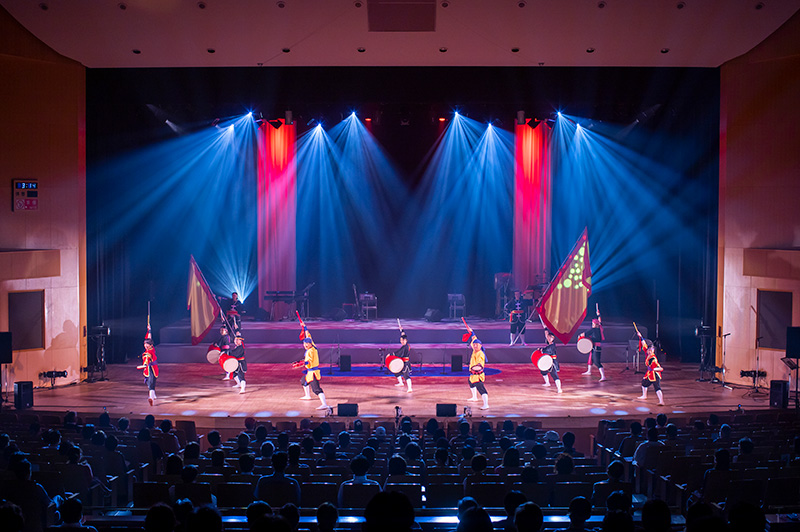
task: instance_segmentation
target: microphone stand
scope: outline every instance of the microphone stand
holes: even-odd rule
[[[732,391],[732,387],[727,384],[726,377],[726,341],[727,337],[733,333],[727,333],[722,335],[723,345],[722,368],[722,379],[721,383],[723,388],[726,388]]]

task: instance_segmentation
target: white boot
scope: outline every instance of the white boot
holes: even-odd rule
[[[152,405],[153,407],[155,399],[157,399],[156,395],[155,390],[149,390],[149,397],[148,401],[151,407]]]
[[[305,395],[299,399],[303,400],[311,400],[312,398],[310,395],[310,387],[308,386],[303,386],[304,393]]]
[[[326,402],[325,393],[321,393],[317,395],[321,403],[316,409],[319,410],[323,410],[328,408],[328,406]]]
[[[245,380],[241,380],[240,384],[240,388],[239,392],[240,394],[244,394],[245,392],[246,381]]]
[[[663,394],[661,390],[655,391],[658,398],[658,405],[660,406],[664,406]]]
[[[398,376],[397,379],[397,384],[394,386],[404,386],[403,378],[402,376]]]
[[[406,384],[407,382],[407,393],[411,393],[412,391],[412,386],[411,379],[407,379]]]
[[[599,368],[600,376],[601,376],[600,380],[601,382],[606,380],[604,369],[605,368]]]
[[[485,410],[489,408],[488,399],[488,394],[482,394],[483,404],[480,408],[480,409]]]
[[[510,333],[510,341],[509,346],[513,346],[515,343],[515,337],[514,333]]]
[[[584,375],[591,375],[592,366],[590,363],[587,367],[587,371],[581,374]]]
[[[645,400],[647,397],[647,388],[643,386],[642,387],[642,395],[636,399]]]
[[[238,376],[234,376],[233,379],[235,383],[235,386],[238,386],[240,384],[240,380]]]
[[[231,375],[233,374],[225,372],[227,373],[226,374],[223,378],[222,380],[224,381],[231,380]]]
[[[544,385],[542,386],[548,387],[550,386],[549,375],[550,374],[546,374],[544,376],[543,374],[544,381]]]
[[[472,394],[472,397],[467,400],[469,401],[478,401],[477,390],[475,387],[471,387],[470,389]]]
[[[561,381],[560,379],[556,379],[555,382],[557,388],[557,392],[562,394]]]

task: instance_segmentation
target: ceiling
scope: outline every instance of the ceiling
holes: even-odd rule
[[[0,0],[0,4],[35,36],[61,54],[91,68],[277,66],[538,66],[716,67],[754,48],[800,9],[800,0]]]

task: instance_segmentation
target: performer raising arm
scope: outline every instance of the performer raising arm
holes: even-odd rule
[[[602,350],[601,343],[604,339],[604,336],[599,306],[597,306],[597,318],[592,320],[592,328],[580,335],[579,338],[585,337],[592,341],[592,349],[590,353],[590,357],[587,369],[582,375],[591,375],[592,365],[597,367],[600,374],[600,381],[606,381],[604,369],[601,360]]]
[[[647,354],[645,362],[646,372],[641,384],[642,388],[642,395],[637,399],[644,400],[647,398],[647,392],[650,385],[653,385],[658,401],[658,406],[664,406],[663,394],[661,388],[661,373],[663,370],[658,361],[655,352],[655,346],[649,342],[647,349]]]
[[[400,338],[401,347],[392,354],[402,359],[403,363],[403,367],[400,372],[394,374],[397,378],[397,382],[396,386],[403,386],[404,384],[403,379],[405,379],[407,386],[407,392],[411,393],[412,391],[410,357],[410,347],[408,342],[408,338],[398,319],[398,325],[401,333]]]
[[[513,346],[516,343],[517,339],[521,339],[523,345],[527,345],[525,341],[525,330],[528,313],[528,308],[530,304],[528,300],[522,298],[520,291],[514,291],[514,299],[507,303],[505,309],[509,313],[510,331],[510,342],[509,346]]]
[[[321,404],[316,409],[323,410],[329,408],[322,388],[320,384],[319,357],[318,351],[307,328],[298,313],[298,317],[303,328],[301,335],[305,351],[303,360],[294,363],[293,366],[298,367],[303,367],[303,375],[301,382],[304,392],[304,396],[299,399],[303,400],[311,400],[310,391],[313,391],[318,397]]]
[[[158,368],[156,355],[153,340],[149,337],[144,340],[144,351],[142,354],[142,365],[136,367],[143,370],[144,382],[148,386],[149,394],[148,402],[152,407],[156,398],[155,388],[158,375]]]
[[[485,377],[485,373],[486,355],[481,342],[474,333],[474,331],[467,325],[465,320],[461,318],[469,332],[463,335],[464,341],[469,341],[472,351],[469,366],[470,375],[468,380],[472,396],[467,400],[472,401],[478,401],[477,393],[480,393],[484,404],[480,407],[483,411],[489,408],[488,399],[488,394],[484,385]]]
[[[233,374],[236,385],[240,387],[239,393],[241,394],[245,393],[245,388],[246,384],[245,379],[245,374],[247,370],[247,365],[245,357],[245,351],[243,339],[241,335],[237,334],[234,339],[234,347],[230,350],[230,355],[236,358],[238,362],[238,367]]]

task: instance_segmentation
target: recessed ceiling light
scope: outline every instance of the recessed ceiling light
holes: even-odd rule
[[[119,3],[118,6],[119,9],[124,11],[125,10],[128,8],[127,4],[123,3]]]
[[[670,52],[670,49],[665,47],[666,48],[662,48],[660,51],[662,54],[666,54]]]
[[[587,53],[591,53],[590,54],[595,52],[595,48],[591,47],[589,48],[587,48],[586,51]]]
[[[515,48],[511,48],[511,52],[513,53],[517,53],[521,50],[517,47],[513,47]]]
[[[281,8],[285,8],[285,4],[286,5],[284,1],[279,1],[277,2],[276,3],[277,7],[283,9]]]
[[[519,8],[524,8],[527,4],[527,2],[523,0],[519,0],[517,4]]]
[[[201,1],[197,3],[198,8],[201,9],[201,10],[206,8],[207,6],[205,2]]]
[[[208,48],[207,51],[209,54],[213,54],[217,51],[216,50],[212,48]]]
[[[757,10],[760,10],[764,8],[765,6],[766,5],[762,2],[758,2],[755,6],[756,11]]]
[[[354,5],[356,8],[360,8],[363,6],[363,2],[359,0],[355,0],[357,1],[354,1]]]
[[[288,53],[290,52],[290,48],[283,48],[282,51],[284,53]]]
[[[601,0],[597,5],[598,8],[601,9],[605,8],[607,4],[606,3],[605,1]]]
[[[44,3],[40,3],[38,7],[42,10],[45,11],[47,11],[49,8],[48,4]]]
[[[132,53],[137,55],[141,54],[141,50],[137,49],[133,49],[132,52]]]
[[[363,53],[367,50],[363,47],[359,47],[358,49],[357,47],[357,51],[360,53]]]
[[[445,53],[449,50],[445,47],[440,47],[439,50],[441,53]]]
[[[680,10],[686,7],[686,6],[685,2],[681,1],[676,4],[676,8]]]

